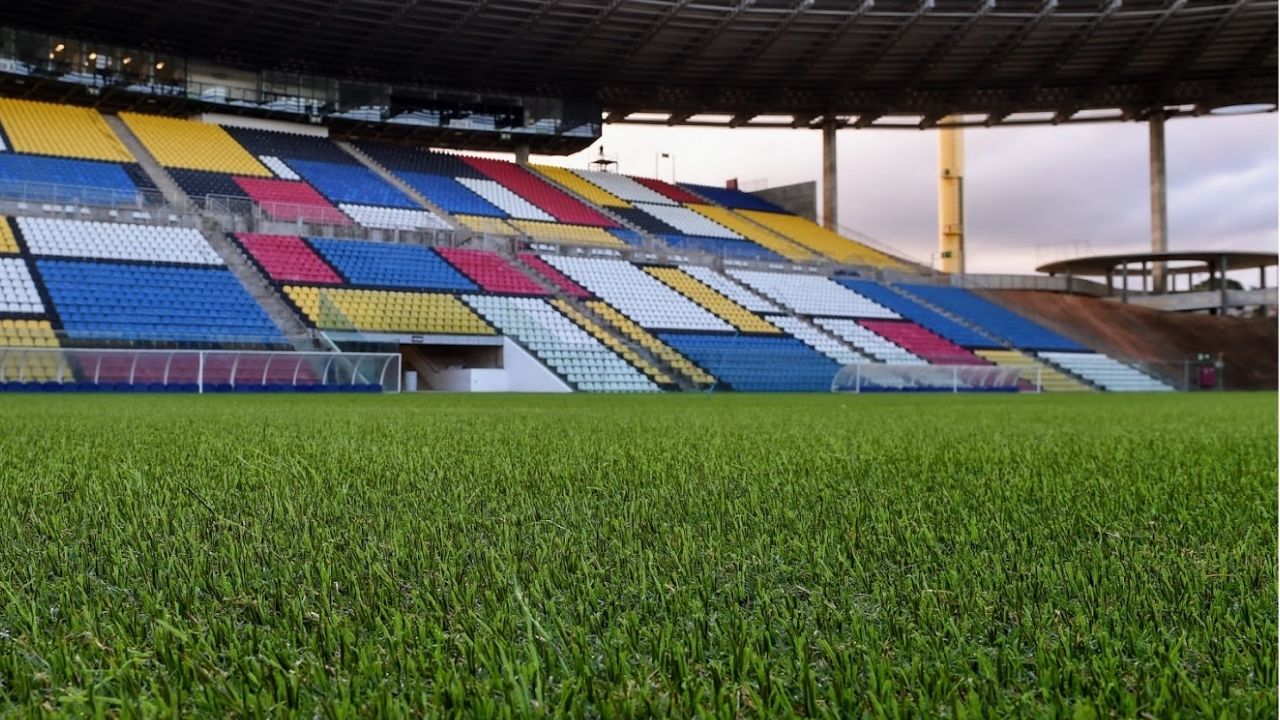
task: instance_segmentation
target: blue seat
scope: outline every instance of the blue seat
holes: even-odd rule
[[[354,285],[429,290],[474,291],[479,288],[468,278],[459,272],[432,249],[423,246],[340,240],[327,238],[313,238],[308,241],[325,259],[335,267]]]
[[[302,159],[283,158],[288,165],[333,203],[346,203],[420,210],[419,205],[364,166]]]
[[[0,196],[43,202],[76,203],[103,205],[130,203],[136,200],[139,187],[124,164],[119,163],[7,153],[0,153]]]
[[[1057,351],[1089,351],[1087,347],[1060,335],[1026,318],[981,297],[966,289],[944,286],[902,285],[905,290],[929,303],[966,320],[1019,349]]]
[[[987,349],[1004,347],[1000,343],[917,302],[877,282],[849,277],[836,277],[836,282],[893,311],[956,344],[968,348]]]
[[[687,183],[679,183],[681,187],[704,197],[715,203],[731,209],[740,209],[789,214],[786,210],[754,195],[736,189]]]
[[[661,340],[711,373],[734,390],[756,392],[828,392],[840,365],[793,337],[769,337],[679,333],[658,333]]]

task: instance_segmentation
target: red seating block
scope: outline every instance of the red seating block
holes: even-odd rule
[[[591,298],[592,294],[584,288],[536,255],[531,253],[520,253],[518,256],[520,260],[540,274],[545,279],[559,288],[567,295],[578,298]]]
[[[464,157],[465,162],[560,221],[566,223],[608,228],[619,227],[614,221],[539,178],[526,169],[512,163],[484,158]]]
[[[235,236],[240,244],[257,262],[274,282],[301,282],[338,285],[343,283],[343,279],[300,238],[295,236],[271,235],[243,233]]]
[[[545,296],[550,294],[540,286],[496,253],[490,251],[456,248],[436,248],[436,252],[461,272],[485,290],[502,293]]]
[[[917,324],[907,321],[883,320],[858,320],[860,324],[894,343],[934,364],[947,365],[988,365],[992,363],[984,359]]]
[[[298,220],[344,226],[352,224],[352,220],[321,195],[310,184],[303,182],[265,178],[233,177],[234,181],[273,219],[289,221]]]
[[[660,180],[650,178],[632,177],[633,180],[678,203],[706,204],[706,201],[679,187]]]

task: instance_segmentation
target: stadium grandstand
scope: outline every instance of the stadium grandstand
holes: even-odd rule
[[[399,389],[624,392],[708,390],[826,392],[844,368],[858,366],[858,391],[1169,391],[1191,385],[1191,366],[1126,357],[1105,338],[1036,315],[964,274],[959,129],[965,126],[1138,120],[1152,124],[1152,250],[1164,247],[1163,122],[1227,108],[1276,109],[1275,3],[1244,2],[1005,0],[957,4],[910,1],[409,3],[396,10],[368,0],[329,3],[51,2],[37,0],[0,8],[0,387],[17,391],[390,391]],[[744,190],[532,163],[529,154],[571,154],[599,140],[604,123],[799,128],[824,133],[822,224]],[[836,217],[837,129],[942,128],[941,271],[920,265],[887,247],[839,234]],[[1068,277],[1003,278],[996,286],[1102,295],[1095,284]],[[1167,290],[1158,261],[1150,294]],[[1265,289],[1248,303],[1275,306]]]

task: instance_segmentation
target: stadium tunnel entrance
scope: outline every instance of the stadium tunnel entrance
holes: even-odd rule
[[[570,392],[573,388],[554,371],[509,338],[498,336],[448,336],[444,335],[374,336],[366,335],[359,339],[333,339],[343,352],[357,351],[395,353],[400,355],[403,376],[401,386],[404,391],[469,392]]]

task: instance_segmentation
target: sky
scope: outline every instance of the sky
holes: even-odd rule
[[[1010,128],[969,129],[965,131],[965,178],[967,271],[973,272],[1032,273],[1039,264],[1071,255],[1149,249],[1148,125],[1130,122]],[[1256,115],[1177,118],[1166,122],[1166,141],[1170,250],[1277,250],[1277,113]],[[567,157],[533,159],[538,162],[581,168],[597,156],[600,145],[619,162],[620,173],[653,177],[657,154],[668,153],[672,159],[658,159],[658,177],[713,185],[735,177],[752,188],[816,180],[820,177],[821,132],[811,130],[678,128],[606,124],[602,139],[586,151]],[[929,265],[937,252],[937,135],[927,130],[849,130],[838,133],[840,223]]]

